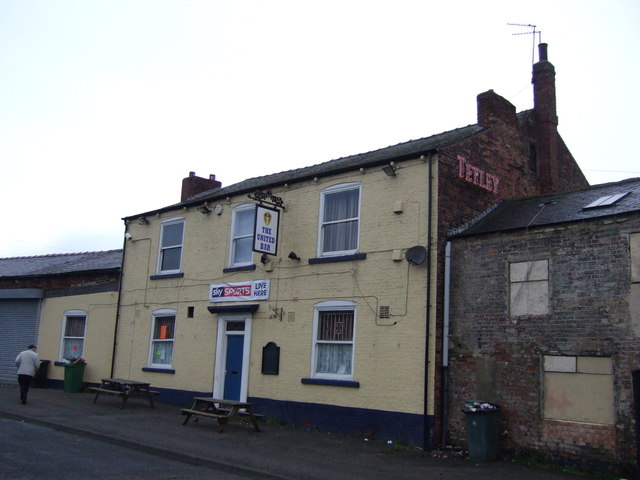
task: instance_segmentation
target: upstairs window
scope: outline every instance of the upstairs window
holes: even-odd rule
[[[353,379],[353,370],[356,308],[354,303],[330,301],[321,303],[316,305],[314,315],[314,336],[313,343],[312,376],[318,378]]]
[[[153,368],[172,368],[173,356],[176,318],[176,312],[173,310],[158,310],[153,313],[152,330],[149,358],[149,366]]]
[[[326,189],[321,192],[320,213],[319,256],[345,255],[357,252],[359,245],[360,203],[360,184],[341,184]]]
[[[537,261],[518,262],[510,264],[510,316],[533,315],[543,315],[549,313],[549,283],[548,260],[539,260]]]
[[[178,220],[172,220],[165,222],[161,225],[160,243],[160,247],[158,263],[158,273],[176,273],[180,272],[183,243],[184,225],[184,220],[180,219]]]
[[[85,311],[77,310],[72,310],[64,313],[63,320],[63,334],[61,344],[60,361],[68,360],[71,361],[83,357],[84,353],[84,347],[86,323],[87,315]]]
[[[232,217],[231,240],[231,246],[229,266],[232,267],[243,266],[252,264],[253,258],[253,233],[255,218],[255,204],[245,204],[234,208]]]

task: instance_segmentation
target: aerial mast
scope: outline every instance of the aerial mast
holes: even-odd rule
[[[535,40],[536,32],[538,35],[538,43],[541,43],[541,30],[536,30],[537,26],[532,24],[506,23],[510,26],[525,27],[533,29],[528,32],[519,32],[511,34],[513,35],[532,35],[532,42],[533,40],[532,49],[532,66],[535,62]]]

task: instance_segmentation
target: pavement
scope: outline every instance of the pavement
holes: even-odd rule
[[[302,427],[278,425],[268,420],[260,421],[261,432],[254,432],[248,424],[233,423],[226,426],[224,433],[219,433],[215,421],[204,418],[182,425],[183,419],[178,406],[161,403],[161,396],[156,398],[156,408],[152,409],[145,398],[131,398],[122,410],[120,398],[102,394],[95,405],[92,393],[65,393],[62,389],[31,388],[27,405],[20,404],[18,385],[0,385],[0,416],[36,424],[171,459],[251,478],[270,480],[353,480],[357,479],[380,480],[403,480],[445,478],[449,480],[544,479],[556,480],[585,478],[555,470],[527,466],[506,459],[490,462],[475,462],[456,451],[423,452],[418,449],[393,444],[384,439],[371,439],[328,433]]]

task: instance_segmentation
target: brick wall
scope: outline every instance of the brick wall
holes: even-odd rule
[[[630,281],[629,234],[640,230],[640,219],[637,215],[618,222],[594,220],[554,228],[457,239],[453,242],[451,323],[449,437],[457,445],[465,445],[464,418],[460,411],[465,401],[481,398],[501,405],[503,412],[501,441],[503,448],[593,464],[606,463],[629,466],[636,454],[631,372],[640,368],[640,339],[634,334],[630,319],[629,296]],[[543,421],[542,408],[541,360],[543,355],[611,356],[613,363],[615,425],[606,426],[572,422]],[[508,262],[549,259],[550,315],[510,317],[508,309]]]
[[[450,229],[464,225],[503,199],[536,195],[542,191],[541,180],[537,172],[530,168],[530,146],[536,143],[535,119],[533,112],[521,115],[516,119],[513,107],[504,99],[490,90],[478,96],[478,121],[488,129],[464,141],[439,151],[437,156],[438,166],[438,189],[439,193],[437,219],[439,227],[437,239],[439,258],[444,258],[444,249]],[[559,146],[558,167],[565,175],[560,185],[562,190],[575,190],[588,185],[569,151],[556,133]],[[436,365],[441,365],[442,347],[442,329],[444,262],[440,261],[434,267],[438,269],[437,284],[438,294],[437,305],[436,348],[435,357]],[[500,180],[497,188],[489,189],[480,185],[482,181],[470,182],[460,176],[460,157],[477,169]],[[436,412],[440,412],[442,407],[440,394],[435,396]],[[436,369],[435,385],[441,385],[440,369]],[[437,429],[433,437],[440,438],[440,421],[436,421]]]

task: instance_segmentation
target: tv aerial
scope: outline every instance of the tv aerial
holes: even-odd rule
[[[514,36],[519,35],[532,35],[533,44],[532,47],[532,64],[536,63],[534,57],[535,53],[535,46],[536,34],[538,34],[538,43],[541,43],[541,30],[536,30],[538,26],[531,24],[508,23],[506,24],[510,26],[521,27],[531,28],[531,31],[525,32],[521,32],[513,33]]]

